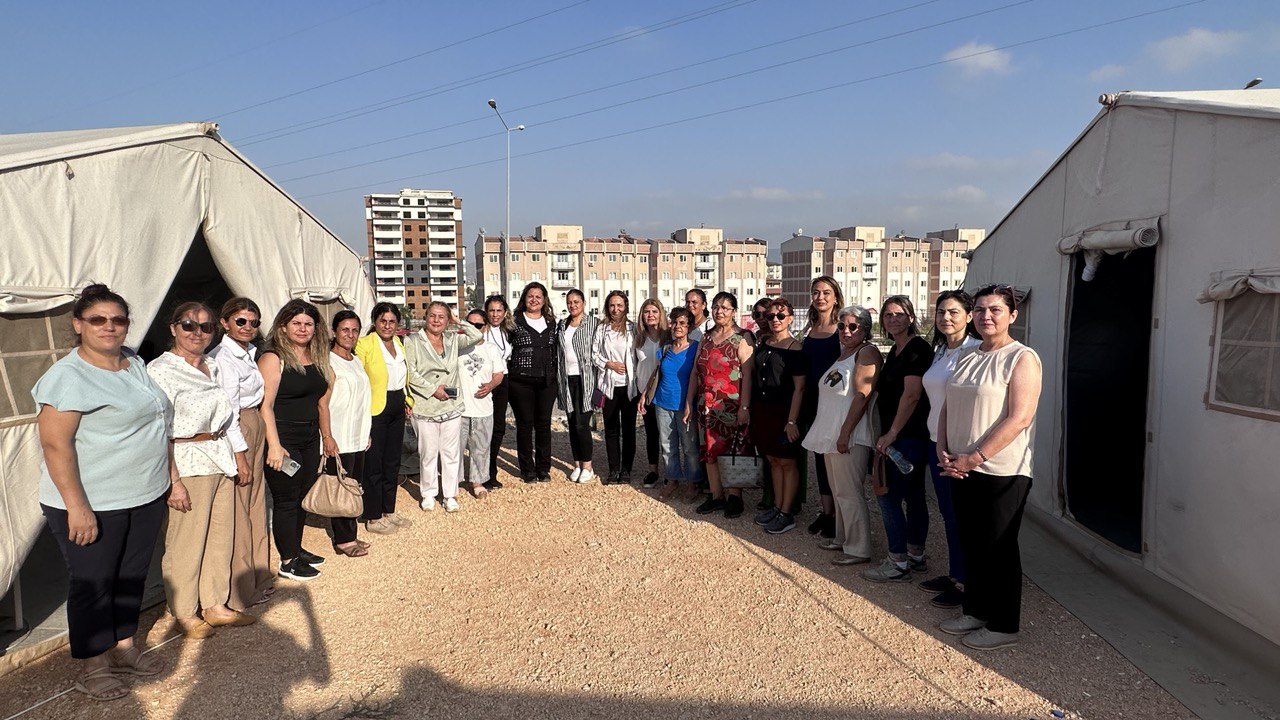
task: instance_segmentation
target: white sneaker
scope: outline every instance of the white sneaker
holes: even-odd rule
[[[433,511],[435,507],[435,502],[434,498],[424,498],[420,503],[420,508],[424,511]]]
[[[570,474],[568,479],[573,482],[579,482],[579,479],[584,469],[580,467],[575,467],[573,471]]]
[[[582,484],[590,482],[596,478],[596,476],[591,468],[583,468],[575,481],[576,482]]]
[[[444,507],[447,513],[457,512],[460,508],[459,504],[455,498],[444,498]]]

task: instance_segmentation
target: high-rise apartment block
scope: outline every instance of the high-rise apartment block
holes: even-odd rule
[[[902,235],[886,237],[883,226],[853,226],[831,231],[825,237],[796,234],[782,244],[782,290],[785,297],[797,307],[807,307],[810,301],[810,287],[813,278],[822,275],[832,276],[840,285],[847,303],[856,303],[876,309],[884,298],[893,295],[907,295],[922,317],[929,313],[939,291],[961,287],[967,266],[964,253],[978,245],[985,237],[985,230],[958,228],[930,233],[924,239]]]
[[[434,300],[444,301],[457,311],[464,292],[464,252],[462,244],[462,201],[450,191],[405,189],[396,194],[373,194],[365,196],[370,277],[377,300],[394,303],[408,310],[412,319],[420,320],[427,305]]]
[[[581,225],[541,225],[532,237],[510,237],[504,254],[502,237],[479,236],[475,246],[476,282],[485,295],[502,294],[514,305],[526,283],[539,280],[550,289],[554,303],[575,286],[584,292],[589,310],[599,310],[610,290],[623,290],[635,303],[650,297],[659,299],[667,309],[683,302],[684,293],[697,286],[710,294],[725,289],[742,298],[754,298],[764,293],[767,244],[757,239],[724,239],[721,228],[685,228],[672,233],[669,239],[636,238],[622,231],[617,237],[584,237]]]

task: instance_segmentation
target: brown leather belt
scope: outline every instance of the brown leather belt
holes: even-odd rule
[[[225,431],[219,431],[214,433],[201,433],[185,438],[174,438],[169,441],[175,444],[182,443],[210,441],[222,439],[226,435]]]

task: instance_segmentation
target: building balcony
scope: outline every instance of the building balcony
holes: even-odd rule
[[[575,285],[572,278],[556,278],[551,280],[551,287],[559,289],[572,289]]]
[[[564,260],[552,261],[551,266],[553,270],[574,270],[575,266],[572,261]]]
[[[388,206],[399,207],[400,203],[398,198],[375,198],[377,197],[371,199],[371,205],[375,207],[381,207]]]
[[[704,270],[709,271],[717,269],[717,265],[714,261],[706,260],[699,260],[695,262],[695,270],[703,271]]]
[[[700,288],[714,288],[716,285],[716,280],[713,278],[700,278],[696,280],[696,286]]]

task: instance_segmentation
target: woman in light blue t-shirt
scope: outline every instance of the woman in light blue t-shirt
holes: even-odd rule
[[[129,694],[118,674],[155,675],[164,669],[156,655],[145,655],[135,638],[142,595],[158,533],[165,515],[165,496],[176,473],[170,462],[169,438],[172,410],[165,393],[150,379],[141,360],[123,346],[130,322],[127,302],[102,285],[91,285],[83,291],[72,312],[72,325],[79,338],[78,347],[57,362],[39,379],[32,391],[38,409],[37,424],[43,452],[42,475],[39,493],[43,513],[64,555],[70,577],[67,612],[71,656],[85,662],[75,688],[97,700],[119,699]]]
[[[683,498],[688,502],[697,498],[697,483],[703,478],[698,455],[698,436],[696,424],[685,423],[683,417],[689,382],[697,352],[698,343],[689,339],[692,317],[690,311],[683,307],[675,307],[670,313],[668,330],[670,339],[659,351],[658,366],[639,402],[641,412],[647,412],[650,406],[656,414],[659,437],[660,460],[665,469],[666,482],[660,494],[661,498],[670,498],[683,484],[684,488]]]

